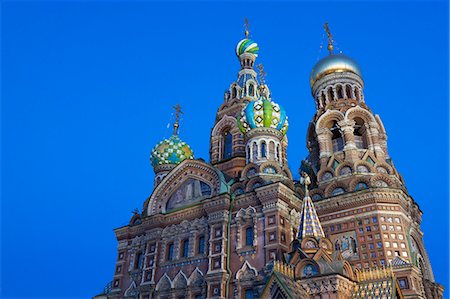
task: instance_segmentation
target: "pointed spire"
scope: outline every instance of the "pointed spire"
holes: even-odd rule
[[[332,55],[333,53],[334,48],[334,44],[333,35],[332,36],[329,26],[327,21],[323,27],[327,34],[328,40],[328,46],[329,54]]]
[[[306,237],[313,237],[318,240],[325,236],[318,216],[311,198],[309,196],[309,192],[308,187],[311,183],[309,176],[305,172],[301,172],[301,182],[305,187],[305,196],[303,200],[299,230],[297,238],[301,241]]]
[[[175,111],[175,122],[173,126],[174,129],[173,134],[174,135],[178,135],[179,122],[180,118],[183,113],[179,104],[177,104],[174,106],[173,107]]]

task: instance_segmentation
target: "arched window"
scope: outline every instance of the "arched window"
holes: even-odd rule
[[[277,145],[276,150],[276,160],[279,161],[280,159],[280,145]]]
[[[354,189],[354,191],[356,191],[366,189],[368,188],[367,184],[364,182],[360,182],[358,183],[357,183]]]
[[[254,294],[253,289],[246,289],[245,292],[245,299],[252,299],[254,298]]]
[[[205,249],[205,238],[204,236],[200,236],[198,239],[198,248],[197,253],[199,254],[203,254]]]
[[[338,85],[337,88],[337,93],[338,99],[342,99],[343,97],[343,89],[341,85]]]
[[[340,129],[335,121],[334,123],[330,130],[332,134],[332,144],[333,152],[335,152],[342,151],[344,147],[344,143]]]
[[[352,98],[351,89],[350,85],[346,85],[346,98],[350,98],[348,99]]]
[[[235,98],[237,94],[237,92],[236,87],[233,87],[232,90],[232,95],[231,93],[232,98]]]
[[[322,90],[321,97],[322,106],[324,106],[325,108],[326,102],[326,98],[324,93]]]
[[[334,93],[332,88],[330,87],[327,92],[328,94],[328,101],[330,102],[334,100]]]
[[[246,239],[246,246],[253,246],[253,237],[254,239],[253,228],[251,227],[247,227],[245,231]]]
[[[251,84],[249,86],[249,92],[250,96],[254,96],[254,86],[255,85]]]
[[[357,87],[355,87],[354,90],[355,97],[359,102],[360,100],[360,96],[359,91]]]
[[[232,142],[233,138],[232,134],[228,131],[226,132],[225,132],[223,137],[224,141],[223,146],[223,159],[227,159],[232,157]]]
[[[187,239],[183,241],[182,256],[182,257],[186,258],[188,257],[189,247],[189,240]]]
[[[143,265],[144,259],[144,254],[141,252],[139,252],[136,256],[135,263],[135,267],[133,268],[137,269],[141,269]]]
[[[358,117],[354,119],[355,123],[354,130],[354,134],[355,144],[358,149],[367,149],[366,129],[364,123],[364,121],[360,118]]]
[[[174,245],[175,244],[171,243],[167,246],[167,259],[168,261],[172,261],[174,257]]]
[[[261,156],[262,158],[266,158],[267,157],[266,148],[266,144],[264,140],[261,144]]]

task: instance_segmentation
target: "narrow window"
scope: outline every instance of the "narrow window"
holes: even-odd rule
[[[245,299],[252,299],[254,298],[254,294],[253,289],[246,289],[245,292]]]
[[[350,98],[352,98],[351,89],[350,85],[346,85],[346,98],[352,99]]]
[[[237,93],[236,89],[234,86],[232,89],[232,98],[235,98]]]
[[[342,99],[343,97],[343,90],[341,85],[338,85],[337,88],[337,93],[338,99]]]
[[[249,92],[250,96],[254,96],[254,88],[253,84],[250,84],[249,87]]]
[[[334,96],[333,89],[330,87],[328,90],[328,98],[329,102],[333,101],[334,100]]]
[[[337,125],[336,121],[333,126],[330,130],[332,134],[332,142],[333,152],[337,152],[342,150],[344,146],[344,142],[341,134],[340,129]]]
[[[198,252],[199,254],[203,254],[205,249],[205,238],[206,237],[202,236],[198,238]]]
[[[261,145],[261,154],[262,158],[266,158],[267,157],[266,148],[266,143],[263,141]]]
[[[227,159],[231,157],[232,155],[232,134],[229,132],[225,132],[223,137],[224,137],[223,157],[223,159]]]
[[[184,239],[183,246],[182,255],[184,258],[188,257],[189,247],[189,241],[187,238],[185,241]]]
[[[172,261],[174,256],[174,244],[172,243],[170,243],[167,248],[167,259],[168,261]]]
[[[143,253],[141,252],[139,252],[136,256],[135,265],[135,269],[141,269],[143,265],[144,257]]]
[[[254,239],[253,228],[251,227],[247,227],[246,230],[246,245],[249,246],[253,246],[253,237]]]
[[[360,118],[356,118],[354,119],[355,123],[354,130],[355,144],[358,149],[367,149],[367,145],[366,138],[364,121]]]

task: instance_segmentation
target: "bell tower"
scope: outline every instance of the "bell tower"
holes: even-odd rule
[[[307,147],[310,154],[301,169],[310,173],[314,179],[311,197],[314,202],[326,235],[345,258],[357,268],[369,268],[380,266],[393,265],[397,278],[415,282],[418,286],[409,288],[403,293],[418,298],[424,298],[427,291],[427,285],[435,285],[430,263],[424,247],[420,226],[422,213],[418,205],[408,193],[401,175],[397,171],[388,152],[386,131],[380,117],[368,107],[364,94],[364,81],[360,67],[353,59],[341,53],[334,53],[334,40],[327,22],[324,27],[327,34],[329,55],[318,61],[311,71],[310,80],[311,90],[316,106],[316,112],[309,125],[307,136]],[[417,274],[420,267],[423,279]],[[422,262],[417,262],[419,254]]]

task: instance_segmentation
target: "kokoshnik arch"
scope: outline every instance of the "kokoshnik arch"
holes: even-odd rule
[[[320,60],[312,69],[310,78],[311,90],[316,106],[316,112],[309,124],[306,143],[310,155],[300,165],[301,181],[294,181],[287,163],[287,141],[288,120],[287,113],[280,104],[273,101],[269,87],[265,82],[263,66],[259,66],[259,77],[254,68],[259,49],[257,43],[249,39],[248,26],[245,32],[245,38],[238,43],[235,51],[241,66],[236,81],[231,83],[217,112],[210,139],[210,163],[195,158],[192,149],[178,137],[180,106],[176,106],[176,118],[173,135],[155,146],[150,159],[155,172],[154,190],[140,211],[135,212],[128,225],[115,229],[118,245],[116,269],[112,280],[97,298],[321,298],[443,298],[443,287],[435,281],[423,240],[420,226],[422,213],[418,205],[408,193],[403,181],[388,153],[387,134],[380,117],[372,112],[366,103],[362,72],[357,63],[346,55],[334,53],[333,38],[326,23],[329,55]]]

